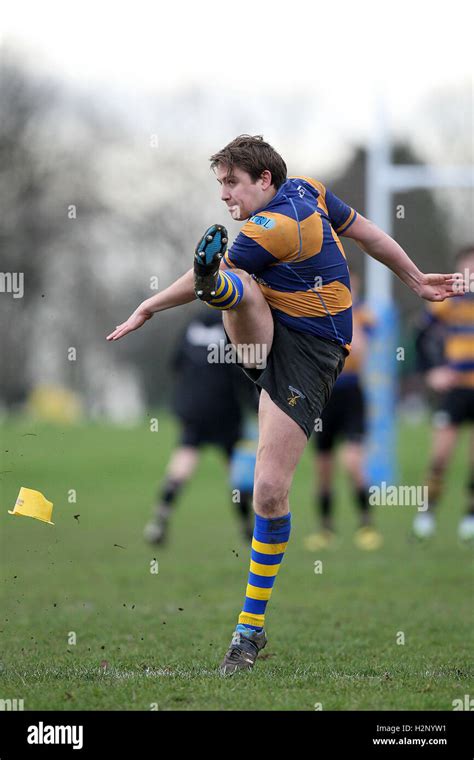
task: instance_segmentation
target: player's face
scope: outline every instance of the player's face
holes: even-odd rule
[[[268,182],[264,179],[258,179],[255,183],[249,174],[243,170],[236,167],[233,168],[232,172],[228,177],[228,170],[227,166],[222,164],[216,167],[216,176],[221,188],[221,198],[226,204],[233,219],[238,221],[242,221],[248,218],[258,209],[265,205],[266,201],[266,194],[265,192],[268,188]]]

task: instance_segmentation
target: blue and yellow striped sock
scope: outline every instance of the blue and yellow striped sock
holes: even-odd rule
[[[224,310],[236,307],[242,299],[244,290],[243,284],[240,278],[236,273],[229,271],[219,271],[215,296],[204,302],[208,305],[213,308]]]
[[[242,630],[242,627],[259,631],[264,627],[265,609],[271,595],[274,582],[284,556],[291,529],[291,512],[285,516],[276,518],[266,518],[256,515],[251,554],[250,569],[243,609],[239,617],[238,628]]]

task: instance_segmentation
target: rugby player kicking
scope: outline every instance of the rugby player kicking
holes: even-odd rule
[[[352,305],[349,275],[341,237],[352,237],[364,251],[388,267],[419,296],[433,302],[462,294],[464,286],[455,274],[423,274],[394,240],[343,202],[319,182],[306,176],[288,177],[285,161],[261,136],[240,135],[210,159],[221,189],[221,196],[233,219],[246,223],[229,249],[227,232],[222,225],[212,225],[197,244],[193,268],[160,293],[142,302],[129,318],[106,338],[113,342],[142,326],[155,313],[200,299],[210,307],[222,310],[225,332],[234,346],[259,344],[260,354],[266,350],[267,360],[264,369],[244,360],[241,367],[260,389],[259,414],[259,437],[253,496],[255,522],[248,581],[243,608],[220,671],[224,675],[251,669],[267,641],[264,626],[266,607],[289,540],[291,522],[288,495],[296,467],[316,422],[320,417],[350,349],[352,334]]]

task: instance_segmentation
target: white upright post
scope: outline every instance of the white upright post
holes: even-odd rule
[[[367,475],[370,485],[378,485],[382,482],[394,483],[397,477],[395,405],[396,381],[395,352],[396,347],[397,317],[392,295],[392,273],[388,268],[371,257],[367,257],[366,283],[368,304],[375,316],[376,323],[371,341],[367,365],[368,441]],[[392,234],[391,196],[385,181],[385,170],[391,163],[390,146],[384,113],[379,102],[377,117],[377,133],[368,150],[366,180],[367,216],[388,234]]]

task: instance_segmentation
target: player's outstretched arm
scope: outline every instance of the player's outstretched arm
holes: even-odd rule
[[[115,330],[107,336],[106,340],[114,341],[141,327],[144,323],[152,317],[154,313],[168,309],[191,302],[196,298],[194,291],[194,279],[193,268],[184,274],[184,275],[163,291],[142,302],[127,320],[123,323],[117,326]]]
[[[388,267],[410,288],[419,296],[430,301],[442,301],[450,297],[464,295],[465,287],[461,274],[425,274],[420,271],[398,243],[369,220],[359,214],[353,223],[343,235],[352,239],[368,254]]]

